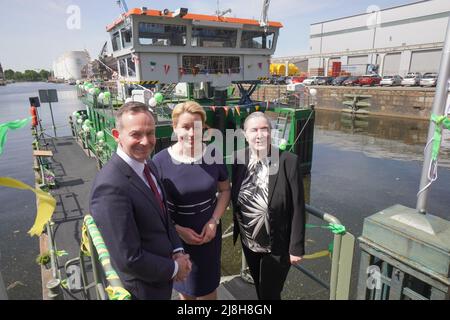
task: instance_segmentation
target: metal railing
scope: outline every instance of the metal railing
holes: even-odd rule
[[[124,289],[123,285],[116,272],[111,265],[109,252],[98,229],[92,216],[85,215],[83,225],[83,240],[80,249],[79,257],[68,261],[65,266],[66,270],[73,264],[79,263],[81,274],[81,290],[84,296],[88,300],[92,300],[90,289],[95,289],[95,296],[97,300],[129,300],[132,296]],[[92,272],[93,280],[89,281],[87,273],[88,268],[85,261],[85,257],[89,257],[90,263],[92,267]]]
[[[313,280],[321,286],[329,291],[329,300],[348,300],[350,293],[350,283],[353,259],[355,237],[347,231],[343,234],[334,234],[331,267],[330,282],[328,283],[300,264],[293,266],[297,269]],[[330,214],[313,207],[309,205],[305,205],[306,211],[316,217],[330,224],[341,225],[341,222],[335,217]],[[253,283],[253,280],[248,270],[248,266],[245,261],[245,257],[242,253],[241,273],[240,274],[243,279],[248,282]],[[224,233],[223,238],[229,237],[231,233]]]

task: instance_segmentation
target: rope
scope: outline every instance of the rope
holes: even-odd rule
[[[432,139],[428,141],[426,146],[424,150],[424,154],[426,154],[428,147],[432,144],[433,147],[431,161],[428,170],[428,175],[429,183],[417,193],[417,196],[426,191],[438,178],[438,160],[441,146],[442,138],[442,130],[446,129],[450,130],[450,118],[446,115],[438,116],[434,114],[431,117],[431,121],[433,121],[436,126],[434,135]],[[447,110],[449,110],[450,106],[447,106]]]
[[[290,152],[292,151],[297,142],[301,136],[303,132],[308,124],[312,116],[315,112],[315,110],[312,110],[312,111],[309,116],[306,122],[301,131],[296,138],[294,142],[289,151]]]

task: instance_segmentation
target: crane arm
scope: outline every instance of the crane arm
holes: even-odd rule
[[[263,27],[265,32],[267,32],[268,27],[269,23],[268,18],[268,12],[270,4],[270,0],[263,0],[263,5],[261,17],[260,22],[260,26]]]
[[[117,0],[117,4],[122,7],[122,8],[124,11],[124,13],[127,13],[129,11],[128,8],[126,1],[127,0]]]

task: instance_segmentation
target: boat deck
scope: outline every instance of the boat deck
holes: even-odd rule
[[[57,206],[53,216],[54,226],[54,235],[56,250],[64,250],[69,254],[57,258],[62,279],[67,276],[64,264],[69,260],[79,256],[83,216],[89,212],[89,195],[93,180],[98,170],[96,160],[85,153],[73,137],[64,137],[56,139],[48,140],[48,149],[53,152],[52,167],[56,177],[57,188],[50,191],[57,201]],[[239,276],[227,276],[222,278],[221,284],[218,291],[218,297],[222,300],[253,300],[257,298],[253,285],[246,282]],[[44,300],[48,293],[45,286],[52,276],[50,271],[43,268],[42,279]],[[75,299],[83,299],[82,293],[70,294],[64,290],[64,299],[70,300]],[[46,241],[41,241],[41,252],[46,251]],[[178,300],[178,296],[175,291],[171,297]],[[90,268],[88,264],[88,276],[91,280]],[[96,295],[92,293],[93,298]]]

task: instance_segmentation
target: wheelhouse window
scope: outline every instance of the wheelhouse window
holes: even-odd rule
[[[274,34],[273,32],[269,33],[265,33],[260,31],[243,31],[242,33],[241,44],[241,48],[262,49],[272,49],[273,44]]]
[[[124,59],[120,59],[119,62],[119,68],[120,76],[124,77],[128,76],[127,75],[126,69],[127,70],[126,64],[126,60]]]
[[[183,64],[183,73],[196,75],[199,74],[236,74],[240,73],[240,58],[237,56],[183,56],[182,60]]]
[[[172,25],[152,23],[148,23],[141,22],[139,25],[139,43],[142,45],[167,46],[186,46],[186,26]]]
[[[237,30],[227,29],[212,28],[200,27],[193,27],[192,32],[192,38],[191,45],[194,47],[202,47],[213,48],[217,47],[222,48],[232,48],[236,47],[237,37]]]
[[[131,77],[135,77],[136,75],[136,65],[134,59],[132,57],[128,57],[130,58],[127,58],[127,66],[128,76]]]
[[[112,36],[111,41],[112,39],[112,45],[113,51],[116,51],[121,49],[120,44],[120,35],[118,30],[117,32],[113,33]]]
[[[121,29],[122,47],[123,48],[127,48],[132,46],[132,31],[130,26],[129,28]]]

